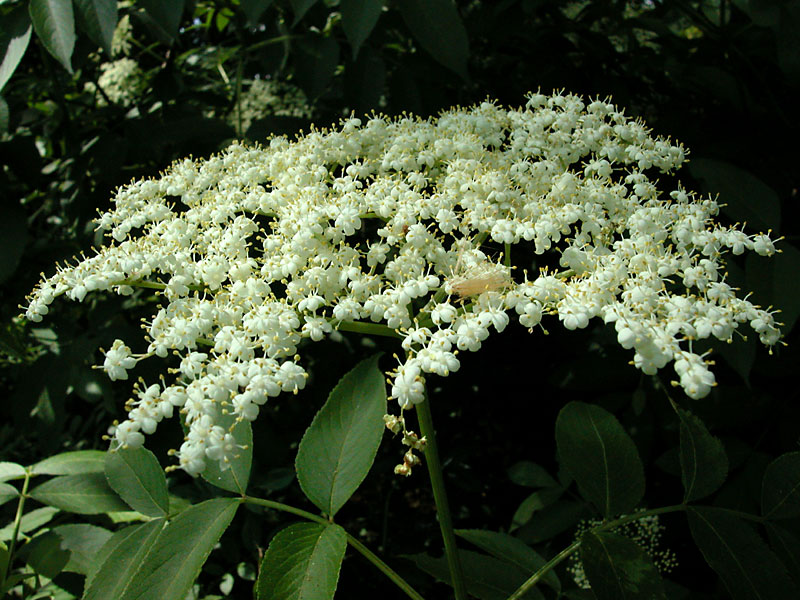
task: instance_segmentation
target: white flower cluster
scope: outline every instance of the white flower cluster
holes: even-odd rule
[[[126,107],[136,102],[145,90],[147,85],[147,77],[134,59],[128,58],[122,58],[111,62],[103,63],[100,67],[101,73],[96,84],[110,101],[115,104]],[[85,87],[90,93],[96,89],[94,82],[88,82]],[[102,96],[97,103],[101,105],[105,104],[105,100]]]
[[[487,103],[445,112],[436,119],[346,119],[333,131],[314,131],[292,142],[280,136],[263,148],[234,144],[210,160],[179,160],[158,178],[133,182],[117,191],[114,209],[98,219],[110,242],[94,254],[40,282],[30,299],[26,318],[39,322],[54,298],[63,294],[80,302],[89,291],[112,290],[128,295],[136,285],[161,290],[165,302],[145,325],[147,352],[134,358],[121,340],[113,345],[103,367],[113,379],[122,379],[132,362],[150,356],[179,355],[178,378],[137,392],[128,420],[115,430],[121,444],[135,445],[177,406],[190,433],[178,453],[181,467],[193,474],[203,470],[205,458],[226,458],[234,447],[217,426],[223,413],[252,421],[268,397],[303,388],[306,375],[298,363],[297,349],[303,339],[319,340],[336,328],[399,336],[407,357],[392,372],[392,396],[403,408],[423,400],[425,379],[431,374],[446,376],[459,368],[458,351],[477,351],[492,330],[502,332],[513,315],[526,328],[535,328],[546,315],[555,315],[567,329],[585,328],[593,317],[615,325],[620,345],[633,351],[633,365],[649,375],[673,361],[682,388],[693,399],[707,395],[715,381],[703,358],[692,351],[692,341],[712,337],[728,342],[741,323],[749,322],[765,345],[776,344],[781,336],[772,314],[737,296],[725,279],[722,256],[751,250],[766,256],[776,252],[770,237],[716,224],[717,203],[678,189],[662,195],[652,176],[678,168],[685,159],[684,149],[651,133],[608,102],[558,94],[549,97],[536,93],[518,110]],[[534,274],[514,271],[507,265],[549,252],[564,270],[544,269]],[[489,240],[505,250],[493,258],[484,251]]]
[[[119,20],[113,33],[111,45],[112,56],[116,57],[121,55],[126,56],[130,53],[133,37],[132,26],[129,15],[125,14]]]
[[[671,573],[679,565],[677,555],[670,548],[661,548],[661,541],[666,527],[661,523],[658,515],[647,515],[633,521],[628,522],[610,531],[627,537],[636,543],[651,559],[657,570],[663,575]],[[574,582],[582,589],[591,589],[591,585],[585,571],[583,563],[578,553],[572,553],[570,557],[570,565],[567,570],[572,576]],[[575,540],[580,539],[582,535],[593,528],[604,524],[602,519],[581,520],[575,534]],[[641,509],[636,512],[642,512],[646,509]]]
[[[246,131],[254,121],[271,116],[304,118],[308,119],[312,118],[313,108],[309,103],[303,91],[291,83],[267,79],[255,79],[241,96],[239,100],[239,106],[234,108],[229,117],[230,122],[236,126],[241,118],[241,131]]]

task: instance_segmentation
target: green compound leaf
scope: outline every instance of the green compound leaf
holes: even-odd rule
[[[356,367],[342,377],[329,396],[327,401],[317,414],[302,439],[299,447],[295,465],[299,484],[306,495],[320,510],[333,517],[355,491],[366,476],[373,462],[385,428],[383,416],[386,412],[386,392],[383,374],[378,368],[379,354],[359,363]]]
[[[598,600],[666,600],[666,596],[661,578],[651,559],[641,547],[633,541],[621,535],[609,532],[587,532],[581,539],[580,555],[585,573]]]
[[[262,561],[256,586],[256,600],[328,600],[333,598],[338,581],[339,573],[347,543],[346,532],[336,524],[325,525],[314,523],[300,523],[292,525],[281,531],[271,541]]]
[[[102,47],[110,57],[112,53],[111,47],[113,35],[117,22],[118,15],[117,10],[117,0],[73,0],[80,19],[80,23],[90,38],[97,44]]]
[[[579,402],[570,402],[559,413],[556,423],[556,438],[559,458],[562,465],[575,480],[582,496],[594,504],[606,518],[629,512],[636,507],[644,494],[645,482],[642,464],[635,444],[612,414],[597,406]]]
[[[147,516],[156,517],[166,516],[169,511],[169,502],[166,479],[163,470],[155,457],[148,449],[141,448],[125,448],[108,452],[105,459],[105,475],[109,484],[131,508]]]
[[[485,530],[456,530],[455,533],[460,537],[468,541],[497,559],[516,566],[531,575],[546,564],[546,560],[529,546],[517,538],[507,534]],[[561,591],[561,584],[554,571],[550,570],[543,578],[542,581],[557,592]]]
[[[247,18],[248,24],[253,25],[257,24],[259,19],[263,13],[273,2],[273,0],[240,0],[240,6]]]
[[[29,14],[24,7],[20,7],[0,17],[0,57],[0,89],[1,91],[17,67],[29,44],[31,33],[31,23]]]
[[[208,556],[230,523],[240,503],[237,498],[219,498],[206,501],[191,507],[180,513],[161,530],[151,550],[140,564],[138,570],[121,600],[148,600],[155,598],[162,600],[183,600],[199,573]]]
[[[399,5],[402,17],[416,40],[437,61],[462,77],[467,79],[467,60],[469,55],[468,36],[453,0],[400,0]]]
[[[252,463],[253,443],[251,422],[243,420],[235,424],[231,432],[239,448],[236,457],[230,463],[227,469],[223,470],[219,462],[208,459],[206,468],[201,474],[202,478],[217,487],[238,494],[244,494],[248,484]],[[225,415],[218,424],[227,430],[235,421],[234,415]]]
[[[69,512],[81,514],[97,514],[115,511],[128,510],[127,506],[107,484],[105,477],[102,473],[85,473],[87,474],[71,475],[56,477],[36,487],[30,492],[30,496],[36,500],[50,506]]]
[[[85,600],[106,600],[110,598],[122,598],[138,574],[140,567],[153,548],[155,541],[167,522],[163,519],[156,519],[139,525],[130,526],[115,532],[112,536],[101,548],[95,558],[94,565],[87,574]]]
[[[73,73],[71,58],[76,39],[75,30],[75,22],[72,3],[62,0],[30,0],[29,13],[35,31],[45,47],[64,67],[69,73]]]
[[[779,598],[800,598],[800,593],[790,578],[780,561],[748,523],[737,518],[724,509],[689,506],[687,512],[691,534],[707,562],[719,575],[734,600],[771,600]]]
[[[723,446],[719,439],[712,436],[699,418],[687,411],[676,407],[680,422],[680,453],[681,477],[685,491],[684,502],[688,502],[708,496],[719,488],[725,480],[728,472],[728,460]]]
[[[800,515],[800,452],[791,452],[778,457],[767,467],[763,477],[761,503],[763,517],[771,519],[791,518]]]
[[[469,594],[480,600],[504,600],[520,587],[532,574],[514,565],[483,554],[464,550],[457,550],[463,573],[465,586]],[[425,553],[403,557],[415,562],[416,566],[439,581],[450,585],[451,581],[449,567],[445,557],[433,558]],[[544,596],[540,590],[533,586],[522,598],[526,600],[544,600]]]
[[[74,451],[62,453],[45,459],[33,465],[32,469],[33,475],[77,475],[89,473],[103,473],[106,454],[106,452],[95,450],[86,450],[84,451]]]
[[[359,50],[374,28],[383,9],[383,0],[341,0],[340,9],[342,16],[342,26],[346,36],[353,49],[352,55],[354,59],[357,57]]]

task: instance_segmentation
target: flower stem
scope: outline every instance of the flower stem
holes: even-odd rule
[[[398,574],[356,538],[349,533],[345,531],[348,544],[360,553],[391,580],[413,600],[425,600],[420,594]],[[323,525],[330,525],[331,521],[313,513],[278,502],[249,496],[242,496],[243,502],[290,513]]]
[[[456,600],[467,600],[467,595],[457,548],[450,510],[445,489],[443,474],[436,441],[430,406],[430,401],[426,394],[425,400],[415,406],[417,413],[421,434],[427,439],[424,453],[432,487],[440,527],[442,534],[447,561],[455,594]]]

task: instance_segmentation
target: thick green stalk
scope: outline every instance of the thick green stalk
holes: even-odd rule
[[[398,574],[356,538],[349,533],[345,531],[347,542],[382,572],[413,600],[425,600],[420,594]],[[323,525],[327,525],[332,522],[313,513],[278,502],[249,496],[243,496],[244,502],[290,513]]]
[[[5,567],[5,571],[3,574],[3,581],[7,580],[14,557],[14,553],[18,537],[24,510],[25,501],[27,497],[27,492],[29,483],[31,476],[30,472],[26,468],[25,476],[21,492],[19,497],[17,509],[14,522],[13,533],[8,548],[8,561]]]
[[[441,463],[438,452],[430,405],[430,399],[426,396],[425,400],[415,406],[417,412],[421,435],[426,439],[424,454],[431,482],[440,528],[442,533],[447,561],[455,594],[456,600],[464,600],[468,598],[464,584],[463,574],[459,558],[449,505],[447,499]]]

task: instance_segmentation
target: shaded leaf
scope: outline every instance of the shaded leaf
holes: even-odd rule
[[[112,489],[134,510],[152,517],[166,516],[169,511],[169,502],[166,479],[163,470],[155,457],[148,449],[141,448],[122,448],[115,451],[107,452],[105,460],[105,476]]]
[[[73,73],[71,62],[71,58],[76,39],[73,7],[71,1],[57,0],[30,0],[29,13],[35,31],[45,47],[64,67],[69,73]]]
[[[794,534],[786,529],[771,522],[765,522],[764,525],[766,529],[771,546],[783,563],[796,585],[800,584],[800,539]]]
[[[616,515],[630,512],[643,497],[645,484],[643,469],[635,444],[614,416],[598,406],[579,402],[570,402],[559,413],[556,423],[556,438],[559,458],[562,465],[575,480],[582,496],[593,503],[606,518]]]
[[[316,523],[300,523],[291,525],[281,531],[272,539],[261,563],[256,588],[256,596],[258,600],[327,600],[333,597],[338,582],[339,572],[346,548],[347,542],[345,531],[336,524],[324,525]]]
[[[27,216],[21,208],[12,204],[3,207],[3,217],[0,221],[0,237],[3,241],[3,250],[0,254],[0,283],[7,281],[16,271],[25,248],[28,238]]]
[[[765,472],[762,483],[761,506],[764,518],[776,519],[796,517],[800,515],[800,452],[792,452],[781,455],[770,463]]]
[[[108,55],[112,55],[111,45],[114,31],[117,24],[117,0],[73,0],[81,23],[92,41],[101,46]]]
[[[402,17],[414,37],[425,50],[437,61],[462,77],[467,79],[467,60],[469,51],[467,34],[453,0],[400,0],[399,5]]]
[[[147,13],[169,39],[177,38],[181,18],[184,7],[184,0],[138,0],[137,4],[143,6]]]
[[[516,531],[515,535],[526,543],[533,544],[548,540],[559,534],[575,527],[580,520],[588,517],[591,513],[589,505],[583,502],[575,502],[567,500],[563,500],[535,513],[528,522]]]
[[[2,59],[0,63],[0,92],[16,69],[29,44],[31,33],[31,23],[29,14],[24,7],[20,7],[0,17],[0,55]]]
[[[315,99],[323,93],[334,74],[339,62],[339,46],[334,39],[313,34],[304,38],[297,44],[295,56],[295,73],[298,85],[302,88],[310,99]]]
[[[71,475],[56,477],[36,487],[30,492],[30,496],[38,501],[65,511],[83,514],[96,514],[127,509],[126,505],[108,485],[103,473],[89,473],[77,475]]]
[[[529,578],[531,574],[515,565],[475,552],[459,550],[458,555],[461,563],[464,579],[464,583],[468,593],[480,600],[504,600]],[[439,581],[450,585],[451,580],[448,564],[445,557],[434,558],[424,553],[405,557],[413,561],[416,566]],[[522,598],[540,600],[544,598],[541,592],[535,587],[527,592]]]
[[[536,488],[540,488],[559,487],[557,482],[544,468],[537,464],[530,461],[520,461],[511,466],[507,472],[510,479],[515,484],[527,487]]]
[[[690,412],[676,407],[676,411],[680,419],[680,453],[681,477],[685,491],[684,502],[696,500],[707,496],[717,490],[725,480],[728,470],[728,460],[723,446],[719,439],[710,434],[701,420]]]
[[[377,366],[379,355],[362,361],[342,377],[330,394],[327,401],[317,414],[301,440],[296,460],[297,477],[303,492],[321,510],[332,516],[344,505],[366,476],[373,462],[385,428],[382,416],[386,413],[386,394],[384,376]]]
[[[50,530],[40,535],[37,535],[21,548],[19,553],[21,558],[39,574],[51,579],[63,571],[70,558],[70,552],[61,547],[61,537]]]
[[[483,530],[455,530],[456,534],[497,559],[517,566],[531,575],[537,571],[546,564],[545,559],[529,546],[514,536],[498,532]],[[543,577],[542,581],[556,591],[560,591],[561,583],[552,569]]]
[[[240,0],[240,6],[247,18],[249,24],[252,25],[256,24],[263,13],[273,2],[273,0]]]
[[[767,600],[798,597],[798,591],[782,564],[748,523],[737,518],[724,509],[691,506],[686,509],[692,536],[709,565],[717,572],[734,600]]]
[[[377,23],[383,8],[383,0],[342,0],[339,9],[342,15],[342,26],[346,36],[353,50],[352,55],[355,60],[363,43],[367,39]]]
[[[166,523],[164,519],[155,519],[145,523],[124,528],[114,533],[98,552],[94,565],[88,572],[86,582],[84,600],[106,600],[112,598],[122,598],[138,574],[141,565],[152,550],[156,539]]]
[[[295,16],[294,20],[293,25],[298,23],[309,9],[316,3],[316,0],[290,0],[290,3]]]
[[[558,487],[552,488],[545,488],[532,493],[519,505],[512,518],[512,530],[527,523],[532,517],[534,513],[550,506],[558,500],[564,493],[564,488]]]
[[[88,473],[100,473],[104,471],[106,452],[95,450],[86,450],[82,451],[74,451],[62,453],[45,459],[33,465],[32,470],[33,474],[38,475],[76,475]]]
[[[201,475],[208,482],[224,490],[243,495],[247,487],[251,470],[253,449],[252,428],[250,421],[242,420],[235,424],[231,433],[235,439],[238,448],[238,452],[234,459],[230,461],[228,468],[223,470],[219,461],[208,460],[206,468]],[[234,421],[234,415],[228,415],[229,419],[222,419],[219,424],[227,430]]]
[[[736,221],[746,222],[756,229],[779,229],[781,220],[781,209],[779,199],[775,191],[751,173],[724,161],[704,158],[694,158],[689,164],[689,169],[693,176],[704,181],[709,193],[719,193],[719,201],[724,205],[721,210]]]
[[[69,560],[64,567],[65,571],[75,572],[86,575],[94,563],[100,550],[112,536],[112,532],[104,528],[89,524],[70,524],[59,526],[49,530],[61,539],[60,548],[69,551]]]
[[[632,540],[621,535],[609,532],[590,532],[583,535],[581,542],[580,555],[585,573],[598,600],[667,600],[661,578],[651,559],[641,547]]]

